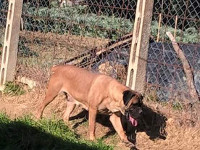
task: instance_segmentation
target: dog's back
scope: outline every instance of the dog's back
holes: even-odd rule
[[[116,80],[108,76],[102,74],[96,73],[91,72],[85,69],[70,65],[58,65],[60,66],[56,66],[52,67],[51,72],[52,70],[52,75],[50,81],[50,82],[54,82],[52,84],[60,82],[62,85],[61,91],[65,91],[75,99],[81,102],[88,100],[91,96],[96,99],[95,95],[99,97],[99,95],[112,97],[114,100],[116,95],[118,98],[119,96],[117,91],[122,89],[122,87],[124,91],[127,87],[126,87],[122,85]],[[109,94],[114,92],[115,90],[115,96]],[[123,94],[121,93],[119,92],[119,94]]]
[[[85,69],[70,65],[60,65],[52,67],[51,71],[52,73],[50,80],[50,82],[58,83],[59,81],[62,86],[61,91],[65,91],[79,101],[85,101],[86,97],[90,95],[90,89],[95,85],[94,83],[99,81],[100,79],[101,81],[101,82],[105,80],[111,79],[111,78],[102,74],[95,73],[88,71]],[[93,87],[97,89],[95,90],[97,93],[98,88],[106,88],[102,86],[103,87]]]

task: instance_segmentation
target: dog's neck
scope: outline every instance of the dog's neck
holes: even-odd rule
[[[112,88],[109,89],[112,89],[110,92],[111,95],[114,100],[119,101],[123,100],[123,92],[127,90],[129,90],[129,88],[125,86],[122,86],[118,81],[114,81],[118,83],[116,84],[117,83],[113,84],[113,87],[111,83]]]
[[[125,106],[123,102],[123,92],[127,90],[131,90],[127,87],[126,86],[122,86],[119,82],[115,81],[118,82],[112,85],[115,85],[111,88],[109,88],[113,90],[109,91],[109,93],[113,100],[114,103],[115,101],[115,108],[116,106],[123,115],[125,114]]]

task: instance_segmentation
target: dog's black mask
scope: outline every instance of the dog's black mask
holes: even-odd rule
[[[143,96],[140,94],[134,91],[128,90],[123,92],[124,96],[123,97],[124,103],[126,106],[129,105],[127,109],[125,111],[125,115],[126,119],[130,121],[130,122],[133,126],[137,126],[138,124],[138,120],[142,115],[142,107],[143,103],[142,102]],[[134,101],[133,102],[129,102],[132,100],[134,99]]]

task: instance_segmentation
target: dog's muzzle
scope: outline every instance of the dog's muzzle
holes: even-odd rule
[[[125,114],[127,120],[129,120],[129,121],[132,125],[133,126],[137,126],[138,125],[138,121],[130,115],[128,111],[126,111]],[[138,113],[141,114],[142,113],[142,109],[141,111],[140,109]]]
[[[133,126],[137,126],[138,124],[137,120],[132,117],[131,116],[128,112],[126,113],[125,113],[127,121],[128,119],[129,121]]]
[[[129,115],[129,120],[133,126],[137,126],[138,124],[137,120],[133,118],[130,116]]]

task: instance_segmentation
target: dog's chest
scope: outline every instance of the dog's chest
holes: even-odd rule
[[[103,114],[110,115],[112,113],[121,111],[120,110],[120,109],[118,105],[118,103],[117,103],[112,100],[108,98],[106,99],[104,99],[101,103],[97,105],[98,113]],[[69,96],[72,98],[68,101],[70,101],[74,103],[77,105],[81,106],[82,107],[87,110],[88,110],[89,106],[88,103],[85,104],[80,101],[79,101],[75,99],[71,97],[73,96]],[[93,102],[92,104],[94,104]]]
[[[109,110],[106,106],[107,105],[101,104],[98,106],[98,113],[102,114],[109,115],[113,112]],[[87,110],[88,110],[88,106],[87,106],[84,104],[76,100],[74,100],[75,104],[80,106]]]
[[[106,100],[98,106],[98,112],[104,114],[110,114],[115,112],[119,112],[120,110],[120,109],[117,104],[118,103],[108,100]]]
[[[100,104],[98,108],[98,113],[108,115],[112,113],[109,109],[104,106],[100,106]],[[75,100],[75,104],[80,106],[87,110],[88,110],[88,107],[82,103],[78,101]]]

